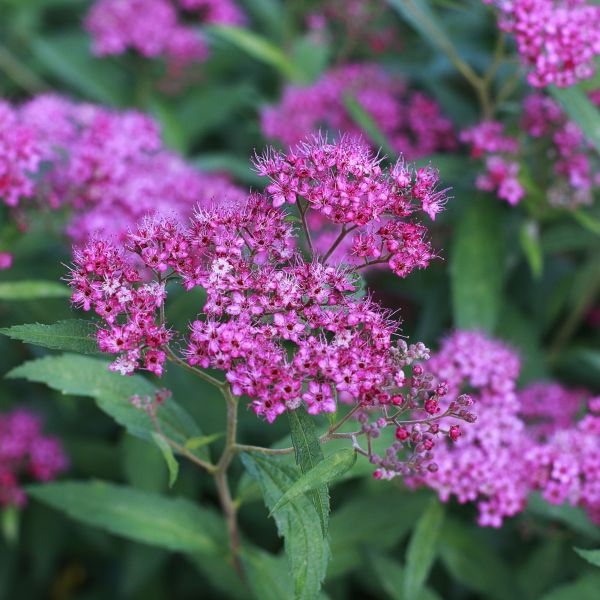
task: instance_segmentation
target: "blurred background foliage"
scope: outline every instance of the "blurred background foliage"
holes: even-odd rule
[[[261,182],[249,168],[249,156],[271,142],[262,137],[258,117],[261,107],[277,100],[284,85],[309,83],[341,59],[374,59],[437,99],[458,130],[480,121],[479,97],[440,47],[440,37],[427,40],[398,1],[383,9],[382,20],[394,29],[398,46],[378,53],[340,27],[318,43],[308,35],[303,19],[320,1],[245,0],[242,4],[250,20],[246,34],[209,27],[210,60],[193,68],[181,90],[168,88],[162,63],[131,54],[100,59],[93,56],[81,22],[90,4],[82,0],[0,0],[0,96],[15,102],[51,89],[78,99],[118,107],[138,107],[159,120],[167,144],[202,169],[227,172],[242,185],[260,188]],[[522,382],[553,377],[600,392],[600,329],[587,326],[585,317],[600,295],[600,217],[593,209],[581,214],[525,207],[518,210],[474,190],[475,167],[466,152],[423,158],[438,166],[454,197],[433,228],[434,243],[443,259],[404,280],[377,272],[368,275],[376,297],[402,314],[404,334],[432,345],[453,328],[482,328],[515,345],[523,360]],[[135,543],[81,524],[31,499],[24,512],[4,511],[0,547],[0,599],[211,598],[241,596],[214,561]],[[475,508],[449,503],[442,523],[428,534],[436,542],[433,568],[421,598],[591,600],[600,597],[600,571],[580,558],[571,548],[600,546],[600,532],[577,508],[553,507],[533,499],[529,508],[498,531],[474,526]],[[332,489],[333,514],[330,527],[332,557],[323,598],[402,598],[415,527],[427,527],[433,492],[408,492],[397,482],[373,482],[366,471]],[[66,396],[20,380],[4,380],[0,388],[0,409],[26,404],[45,416],[48,429],[63,439],[71,460],[70,479],[101,479],[216,504],[211,482],[192,465],[182,463],[180,476],[172,491],[167,488],[168,475],[158,448],[125,434],[87,398]],[[8,221],[1,222],[3,240],[20,259],[13,269],[0,273],[0,282],[24,279],[59,280],[69,256],[68,242],[60,235],[60,214],[33,220],[29,236],[15,236]],[[480,0],[430,2],[459,57],[479,73],[487,71],[493,56],[497,30],[493,14]],[[207,431],[220,431],[224,409],[214,390],[185,373],[170,369],[164,383]],[[10,301],[0,298],[0,324],[50,323],[73,314],[64,298]],[[265,549],[276,552],[282,545],[255,489],[240,498],[242,528]],[[242,437],[247,443],[271,444],[288,434],[285,420],[269,427],[242,410]],[[3,372],[45,351],[0,337]],[[175,300],[170,316],[181,328],[199,298],[186,294]],[[514,94],[495,108],[501,117],[512,115],[525,85],[521,77]],[[506,63],[490,83],[498,91],[517,71],[518,65]],[[533,176],[529,182],[532,197],[541,192]],[[278,575],[285,578],[286,564],[281,562]],[[599,129],[600,117],[589,126]]]

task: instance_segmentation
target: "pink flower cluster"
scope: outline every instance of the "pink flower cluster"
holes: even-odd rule
[[[518,356],[502,343],[473,332],[457,332],[444,341],[439,352],[431,357],[428,366],[429,371],[448,385],[448,399],[454,399],[466,388],[477,404],[477,422],[466,429],[456,443],[438,448],[436,452],[437,469],[409,481],[411,485],[425,484],[436,490],[444,502],[454,495],[460,503],[475,502],[479,511],[478,523],[483,526],[500,527],[504,518],[517,514],[525,508],[529,493],[539,490],[550,503],[561,504],[566,501],[583,507],[596,520],[600,519],[600,449],[597,442],[600,429],[600,399],[590,400],[588,393],[580,390],[568,390],[557,384],[536,383],[519,392],[515,388],[520,366]],[[585,402],[589,401],[590,414],[577,421]],[[443,419],[442,424],[448,425],[452,420]]]
[[[404,277],[416,268],[425,268],[434,255],[425,235],[426,231],[422,224],[404,219],[422,210],[432,219],[442,210],[446,200],[446,190],[438,190],[438,174],[432,167],[414,170],[401,159],[386,172],[380,166],[380,160],[363,141],[345,136],[333,144],[318,135],[300,144],[285,154],[272,149],[254,160],[258,173],[272,180],[265,190],[274,207],[296,203],[303,219],[313,211],[325,221],[338,227],[337,237],[329,250],[323,253],[325,262],[347,237],[352,256],[360,268],[377,264],[387,264],[397,275]]]
[[[0,147],[0,160],[11,161],[13,173],[19,164],[22,174],[7,177],[3,198],[12,205],[35,195],[37,201],[50,208],[66,208],[71,213],[67,233],[79,243],[98,233],[119,236],[146,214],[166,213],[183,220],[190,216],[195,205],[210,203],[214,197],[237,199],[243,194],[224,177],[204,174],[187,165],[180,157],[164,148],[158,125],[146,115],[133,111],[116,111],[89,104],[78,104],[58,96],[42,95],[11,112],[12,126],[0,133],[0,143],[6,138],[10,143]],[[42,160],[46,164],[33,180],[30,173],[37,170]]]
[[[518,179],[519,169],[519,162],[510,158],[517,154],[519,150],[519,144],[518,139],[504,135],[504,124],[496,121],[485,121],[467,130],[463,131],[460,136],[461,141],[471,146],[471,157],[476,158],[485,158],[486,171],[477,178],[476,187],[481,190],[491,192],[496,192],[497,196],[512,205],[517,205],[526,193]]]
[[[386,136],[393,149],[411,159],[415,159],[435,152],[455,150],[457,144],[452,125],[448,119],[441,115],[439,107],[436,102],[419,92],[409,92],[404,84],[398,77],[392,76],[375,63],[345,65],[327,72],[313,85],[304,87],[290,86],[285,89],[281,102],[277,105],[264,109],[261,118],[263,132],[265,136],[279,140],[285,146],[291,146],[323,127],[334,132],[340,131],[355,135],[362,133],[347,111],[345,104],[346,95],[354,97]]]
[[[198,210],[187,228],[165,219],[146,220],[129,234],[122,250],[107,242],[95,240],[74,255],[75,265],[69,278],[75,304],[86,310],[93,309],[105,322],[96,335],[101,350],[118,355],[111,368],[126,375],[141,367],[161,376],[166,358],[197,368],[225,371],[225,380],[235,396],[247,396],[255,413],[270,423],[283,413],[304,406],[310,415],[336,412],[339,400],[353,405],[362,429],[355,434],[376,438],[381,428],[390,424],[403,429],[383,458],[359,448],[377,467],[376,476],[389,478],[397,474],[434,468],[433,455],[434,438],[447,435],[456,440],[460,432],[457,425],[446,431],[433,422],[447,414],[463,420],[473,420],[466,400],[453,401],[441,415],[440,400],[446,392],[444,384],[433,384],[420,365],[415,365],[409,378],[404,372],[414,361],[428,358],[427,350],[421,343],[410,347],[402,340],[393,340],[399,324],[390,318],[389,312],[359,294],[357,272],[304,260],[295,250],[292,222],[264,196],[253,195],[245,203]],[[177,280],[187,291],[200,286],[207,292],[202,312],[191,322],[188,336],[167,329],[166,282]],[[132,264],[141,262],[155,277],[149,284]],[[170,346],[171,339],[184,347],[182,358]],[[409,411],[412,423],[405,427],[400,415]],[[137,261],[125,258],[126,253],[136,255]]]
[[[586,0],[496,0],[495,4],[500,8],[499,27],[505,31],[512,33],[515,37],[518,51],[524,64],[531,69],[528,75],[528,81],[532,86],[543,87],[553,84],[559,87],[572,86],[580,80],[592,77],[595,71],[594,62],[600,54],[600,6]]]
[[[244,15],[232,0],[96,0],[86,20],[86,27],[93,37],[93,48],[95,53],[100,56],[123,53],[130,48],[147,57],[163,57],[167,59],[172,71],[176,72],[191,62],[204,61],[208,55],[208,49],[205,41],[190,21],[197,18],[198,23],[213,24],[238,25],[244,22]]]
[[[567,119],[562,109],[552,98],[539,93],[530,95],[525,99],[523,107],[522,127],[532,138],[543,138],[549,146],[548,154],[556,159],[553,164],[553,172],[558,178],[558,182],[550,189],[549,200],[553,205],[564,206],[591,204],[593,200],[592,195],[593,188],[600,184],[600,175],[598,175],[598,162],[596,154],[591,148],[577,124]]]
[[[23,506],[26,501],[25,493],[21,487],[22,479],[29,478],[39,481],[48,481],[53,479],[68,467],[68,461],[60,443],[57,439],[42,435],[42,422],[40,418],[25,410],[15,410],[8,413],[0,414],[0,508],[10,505]]]

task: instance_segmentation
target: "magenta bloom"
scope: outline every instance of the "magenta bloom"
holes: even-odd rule
[[[0,508],[9,505],[23,506],[27,500],[21,485],[25,480],[50,481],[67,468],[68,461],[60,443],[57,439],[42,435],[42,420],[26,410],[19,409],[8,413],[0,414]]]

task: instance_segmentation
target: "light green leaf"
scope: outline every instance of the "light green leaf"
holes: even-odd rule
[[[592,550],[588,550],[575,547],[574,549],[576,553],[580,555],[584,559],[593,565],[600,567],[600,549]]]
[[[356,461],[356,452],[352,449],[343,449],[325,457],[322,461],[318,462],[313,468],[303,473],[301,477],[293,483],[279,499],[270,511],[274,513],[295,499],[321,487],[340,477],[354,465]]]
[[[312,502],[302,494],[274,513],[279,534],[284,538],[286,554],[289,562],[290,574],[294,583],[295,598],[299,600],[311,600],[317,596],[326,571],[329,554],[328,542],[324,539],[318,516]],[[242,460],[247,471],[260,485],[265,504],[271,511],[278,501],[297,479],[297,471],[284,465],[273,457],[258,455],[241,454]]]
[[[96,329],[94,322],[79,319],[71,319],[49,324],[42,324],[38,323],[18,325],[0,329],[0,333],[13,339],[48,348],[75,352],[83,354],[99,354],[98,346],[94,336]]]
[[[540,598],[540,600],[597,600],[600,587],[600,579],[599,575],[589,574],[581,577],[573,583],[562,584]]]
[[[27,362],[9,372],[7,378],[22,378],[44,384],[65,394],[94,398],[99,408],[134,435],[152,441],[152,434],[157,430],[148,413],[131,405],[130,398],[134,395],[155,397],[157,389],[147,380],[138,374],[127,378],[109,370],[107,362],[100,359],[71,354],[48,356]],[[164,434],[177,443],[184,445],[188,439],[203,435],[190,415],[170,397],[158,408],[157,419]],[[200,456],[207,458],[206,447],[197,451]]]
[[[179,464],[174,456],[172,447],[169,444],[165,437],[157,432],[153,432],[152,437],[159,448],[166,462],[169,474],[169,487],[172,487],[178,478],[179,470]]]
[[[436,558],[438,538],[439,538],[444,517],[444,507],[437,497],[430,500],[429,505],[417,523],[412,535],[407,549],[406,560],[406,568],[404,582],[404,594],[406,600],[416,600],[422,592],[430,570]]]
[[[539,279],[543,271],[543,254],[540,243],[539,230],[536,222],[524,222],[520,229],[519,237],[522,248],[529,265],[532,274],[535,279]]]
[[[99,481],[87,482],[74,481],[28,486],[28,493],[34,498],[82,522],[128,539],[175,551],[213,555],[221,553],[226,545],[225,529],[221,518],[216,512],[199,506],[183,498],[168,498],[160,495]]]
[[[363,107],[355,97],[349,94],[345,94],[343,99],[345,107],[353,121],[365,132],[372,143],[381,148],[392,160],[396,155],[396,153],[387,139],[385,135],[380,129],[371,116]]]
[[[303,83],[309,84],[317,80],[327,66],[330,54],[330,51],[327,45],[317,42],[309,35],[296,39],[293,44],[293,57],[297,70],[302,73],[302,77]]]
[[[578,223],[589,231],[596,235],[600,235],[600,220],[592,215],[588,212],[581,209],[576,209],[570,212],[573,217]]]
[[[7,301],[15,301],[32,300],[52,298],[68,298],[71,293],[68,287],[57,282],[49,281],[24,280],[22,281],[0,282],[0,300]]]
[[[0,529],[4,539],[8,545],[12,545],[18,542],[20,525],[20,511],[18,507],[9,504],[0,509]]]
[[[502,224],[501,214],[496,202],[489,198],[477,197],[461,216],[453,241],[450,254],[450,270],[454,326],[461,329],[482,329],[490,332],[494,332],[502,302],[502,291],[504,279],[504,263],[501,228]]]
[[[278,70],[287,79],[293,81],[301,80],[302,74],[298,72],[295,64],[286,55],[281,49],[274,45],[266,39],[248,30],[239,27],[219,25],[210,26],[208,30],[218,37],[234,45],[246,53],[253,58],[262,62]]]
[[[580,128],[589,141],[593,144],[598,152],[600,152],[600,112],[583,91],[577,86],[572,86],[565,88],[558,88],[554,86],[550,86],[550,91],[553,97],[560,103],[567,114]]]
[[[315,428],[314,421],[302,406],[294,411],[289,411],[288,414],[292,443],[294,447],[296,463],[304,475],[324,459],[324,455]],[[323,534],[327,535],[330,506],[328,486],[324,485],[310,492],[310,497],[320,518]]]
[[[185,444],[185,448],[189,450],[196,450],[205,446],[209,445],[214,442],[224,437],[224,433],[217,433],[209,435],[196,437],[188,439]]]

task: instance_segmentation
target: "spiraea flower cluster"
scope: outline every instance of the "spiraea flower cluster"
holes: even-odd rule
[[[97,0],[90,11],[86,20],[86,27],[93,37],[93,51],[99,56],[121,54],[131,48],[146,57],[161,57],[166,59],[172,71],[176,72],[191,62],[203,62],[209,54],[205,39],[197,30],[199,24],[240,25],[244,20],[244,15],[233,0]]]
[[[404,277],[416,268],[425,268],[434,256],[423,225],[407,218],[422,210],[432,219],[442,210],[446,201],[446,190],[438,190],[438,172],[431,167],[413,169],[401,159],[388,169],[383,170],[380,158],[361,140],[345,136],[333,144],[320,136],[315,136],[284,154],[272,149],[254,160],[258,173],[269,178],[271,182],[265,190],[274,207],[290,204],[297,205],[303,220],[310,220],[312,214],[318,216],[317,225],[328,224],[334,228],[336,238],[327,250],[320,239],[316,250],[321,251],[325,261],[337,250],[348,250],[349,257],[360,268],[386,263],[397,276]]]
[[[517,354],[502,343],[475,332],[457,332],[444,341],[439,352],[433,355],[427,369],[437,378],[443,379],[448,387],[447,399],[453,399],[467,389],[476,403],[477,423],[464,429],[464,433],[454,444],[438,447],[436,454],[437,470],[424,472],[420,477],[408,480],[411,485],[425,484],[436,490],[444,502],[453,496],[461,503],[474,502],[479,510],[478,523],[483,526],[500,527],[504,519],[520,512],[526,507],[528,496],[533,492],[540,492],[549,503],[560,504],[567,502],[581,506],[597,521],[600,517],[600,452],[597,447],[600,401],[582,390],[569,390],[555,383],[537,382],[519,392],[516,384],[520,366]],[[578,420],[587,402],[590,413]],[[448,426],[452,421],[444,418],[439,425]]]
[[[224,176],[203,174],[185,163],[181,157],[165,149],[158,125],[145,114],[134,111],[116,111],[89,104],[79,104],[58,96],[43,94],[16,109],[3,107],[10,120],[0,136],[7,142],[0,154],[6,161],[6,177],[0,181],[0,195],[8,204],[25,206],[34,201],[46,208],[67,210],[70,218],[66,231],[75,241],[82,242],[95,234],[122,236],[136,221],[147,214],[166,213],[184,221],[192,214],[194,206],[211,202],[214,197],[240,199],[243,193]]]
[[[499,25],[501,29],[514,35],[519,53],[524,64],[529,67],[528,82],[535,87],[543,87],[553,84],[559,87],[566,87],[593,76],[595,71],[594,63],[600,53],[600,30],[597,24],[600,19],[600,7],[589,0],[497,0],[493,3],[499,7]]]
[[[444,435],[457,440],[461,430],[455,421],[448,430],[434,424],[448,414],[459,420],[474,421],[468,398],[443,403],[446,387],[426,374],[419,363],[429,356],[423,344],[409,345],[397,337],[399,325],[385,309],[363,294],[358,271],[350,266],[331,265],[319,254],[306,259],[297,247],[298,228],[272,194],[249,196],[246,201],[198,209],[188,225],[166,218],[147,218],[129,232],[122,244],[96,239],[74,254],[74,265],[69,278],[75,306],[94,311],[103,321],[96,334],[100,350],[117,356],[110,368],[128,375],[141,368],[160,376],[168,359],[204,374],[208,368],[225,374],[220,384],[228,387],[233,395],[247,397],[254,412],[270,423],[283,413],[304,407],[310,415],[336,412],[340,401],[351,405],[349,417],[358,418],[359,431],[339,434],[352,439],[356,449],[370,458],[378,478],[435,468],[432,451],[436,439]],[[401,215],[410,211],[399,204],[413,201],[418,184],[402,178],[402,164],[384,178],[368,148],[346,139],[331,145],[320,139],[311,147],[312,163],[295,164],[311,175],[302,186],[330,185],[332,159],[338,161],[340,189],[354,172],[362,196],[354,201],[354,220],[362,225],[396,205]],[[206,302],[199,313],[192,316],[188,332],[176,332],[168,327],[167,287],[178,284],[188,291],[200,287],[206,292]],[[383,457],[373,452],[371,443],[388,424],[397,430],[394,442]],[[366,435],[368,448],[363,449],[356,438]],[[412,196],[403,200],[401,189]]]
[[[519,143],[517,139],[506,135],[504,131],[504,125],[497,121],[485,121],[467,130],[463,131],[460,136],[460,140],[471,146],[471,157],[485,160],[485,172],[477,177],[476,187],[481,190],[489,192],[495,192],[498,197],[512,205],[517,205],[525,195],[525,191],[518,179],[520,167],[519,162],[515,159],[519,151]]]
[[[346,65],[327,72],[315,83],[307,87],[290,86],[285,89],[281,102],[277,105],[264,109],[261,117],[263,133],[268,137],[276,139],[286,146],[293,146],[321,127],[333,132],[343,131],[356,136],[362,132],[349,115],[345,104],[347,96],[352,96],[371,117],[386,137],[394,150],[410,159],[415,159],[436,152],[454,150],[457,145],[451,122],[442,115],[436,102],[420,92],[410,92],[402,80],[389,74],[378,65],[373,63]]]
[[[25,505],[26,497],[22,485],[27,480],[48,481],[53,479],[67,468],[68,460],[58,439],[43,435],[42,428],[42,420],[37,416],[26,410],[19,409],[8,413],[0,414],[0,508],[11,505],[19,507]]]

